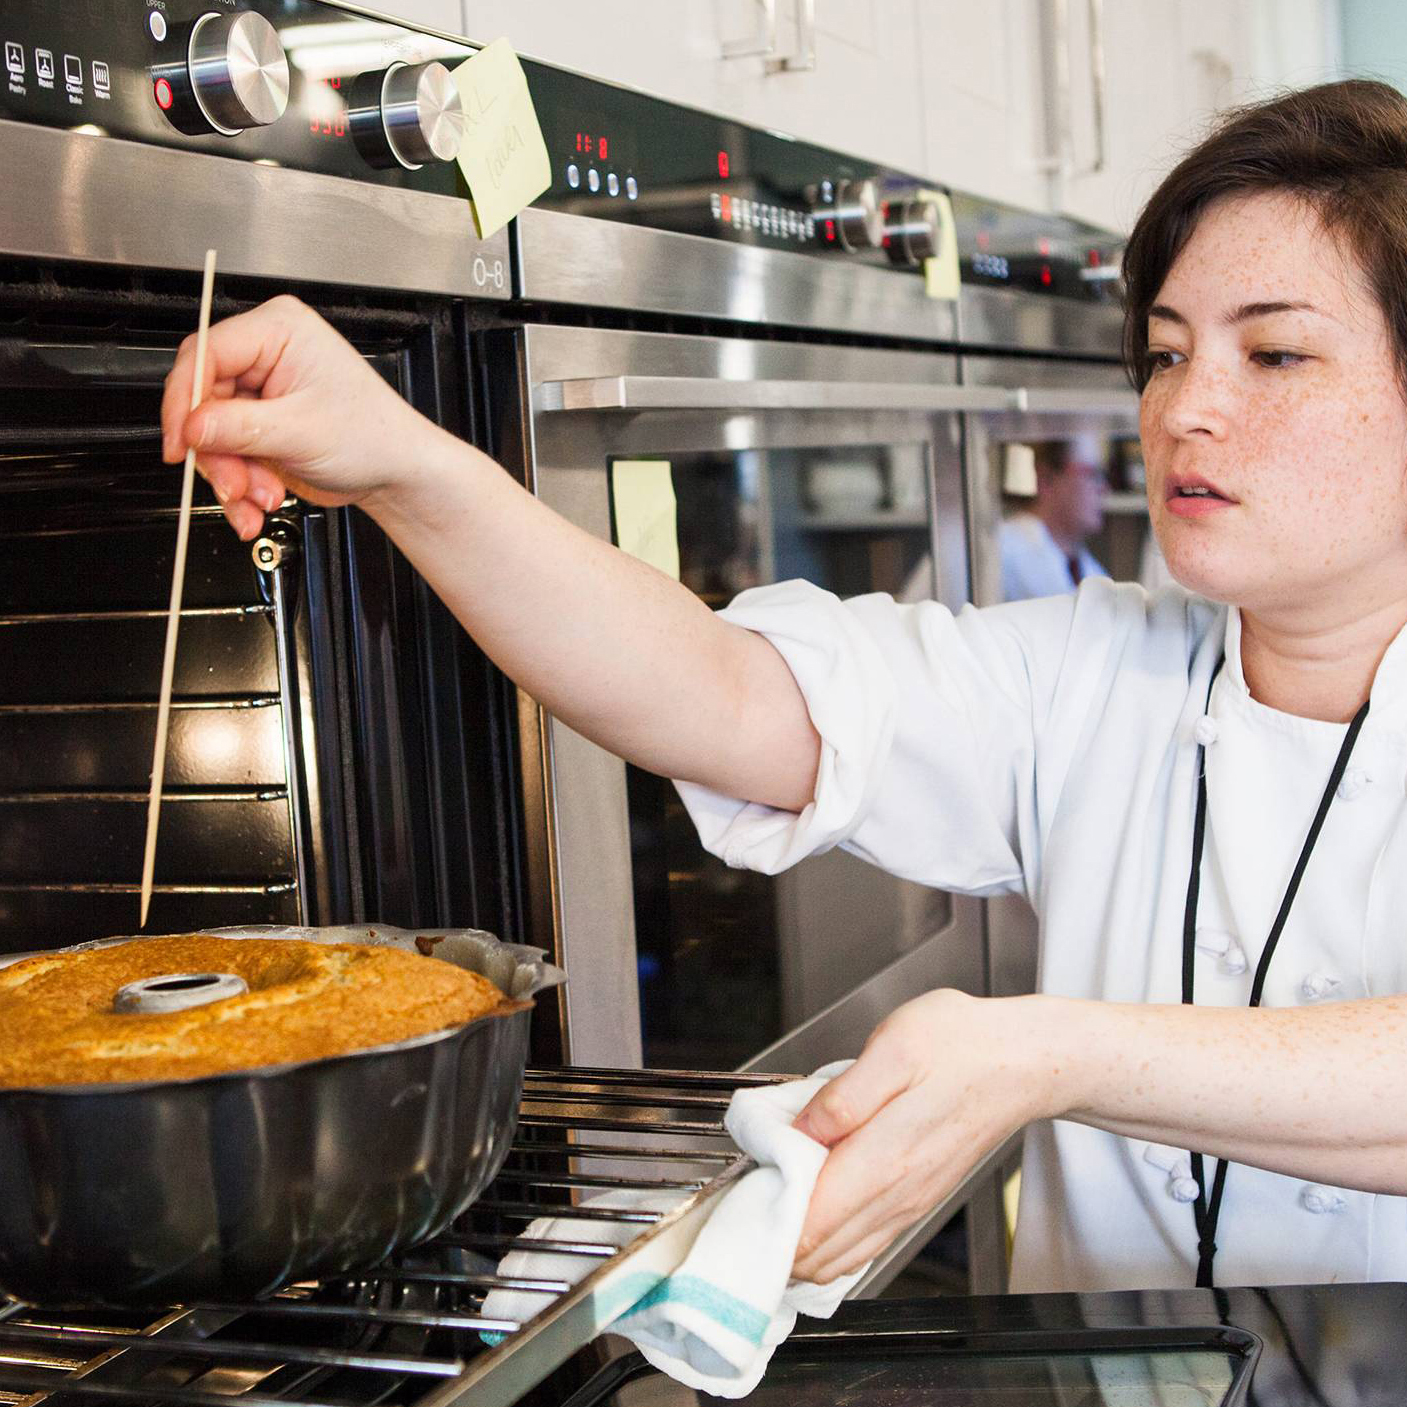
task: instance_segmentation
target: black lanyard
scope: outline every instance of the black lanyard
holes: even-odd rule
[[[1331,804],[1369,710],[1369,701],[1365,701],[1350,724],[1256,968],[1248,1007],[1259,1007],[1270,963]],[[1199,745],[1197,759],[1198,785],[1191,864],[1184,917],[1182,980],[1182,1003],[1194,1004],[1196,922],[1205,834],[1206,806],[1205,745]],[[1198,1189],[1193,1208],[1198,1240],[1197,1287],[1213,1287],[1212,1264],[1217,1247],[1215,1239],[1229,1163],[1221,1159],[1215,1169],[1210,1204],[1207,1199],[1202,1155],[1191,1153],[1192,1174]],[[1215,667],[1206,699],[1209,711],[1212,689],[1225,657]]]

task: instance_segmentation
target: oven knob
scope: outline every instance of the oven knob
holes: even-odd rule
[[[824,218],[834,219],[840,244],[848,251],[877,247],[882,243],[884,228],[883,213],[877,186],[873,180],[847,180],[837,183],[834,204],[820,208]]]
[[[935,254],[938,246],[940,222],[938,209],[930,198],[893,200],[887,204],[884,231],[884,242],[889,257],[895,264],[916,265]]]
[[[369,164],[380,169],[398,166],[413,170],[429,162],[449,162],[457,159],[464,135],[465,119],[459,91],[450,70],[442,63],[433,61],[412,65],[397,63],[384,70],[361,74],[352,85],[348,122],[355,143]]]
[[[156,64],[151,71],[158,103],[178,129],[193,135],[213,131],[228,136],[276,122],[287,109],[290,82],[288,61],[275,28],[262,15],[248,11],[225,14],[208,12],[192,22],[169,28],[168,44],[181,56]]]

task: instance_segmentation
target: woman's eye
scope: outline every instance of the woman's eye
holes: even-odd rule
[[[1283,369],[1298,365],[1309,359],[1306,355],[1283,350],[1265,350],[1252,353],[1252,360],[1261,366],[1270,369]]]
[[[1149,365],[1154,372],[1169,369],[1182,359],[1182,354],[1168,350],[1149,351]]]

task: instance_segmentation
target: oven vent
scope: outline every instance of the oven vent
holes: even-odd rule
[[[233,1397],[246,1407],[342,1407],[387,1403],[405,1407],[509,1407],[603,1329],[614,1288],[628,1275],[664,1275],[681,1260],[707,1204],[750,1165],[722,1130],[722,1117],[735,1087],[775,1082],[774,1076],[576,1069],[528,1071],[517,1138],[504,1169],[485,1195],[448,1233],[360,1276],[296,1285],[259,1302],[202,1304],[145,1312],[54,1312],[0,1299],[0,1405],[34,1407],[53,1395],[67,1403],[122,1402],[190,1407],[221,1407]],[[529,1245],[520,1235],[529,1220],[550,1214],[585,1226],[603,1219],[638,1223],[643,1231],[626,1252],[614,1252],[587,1235],[566,1234],[552,1248],[594,1267],[573,1289],[563,1281],[501,1280],[495,1270],[505,1252]],[[672,1212],[604,1211],[579,1205],[601,1191],[629,1189],[678,1190],[684,1201]],[[484,1318],[484,1297],[498,1287],[544,1292],[554,1297],[526,1324]]]

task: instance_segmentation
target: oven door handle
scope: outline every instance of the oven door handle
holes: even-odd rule
[[[545,382],[539,386],[535,404],[539,412],[598,411],[841,411],[990,412],[1016,409],[1015,392],[1009,388],[948,385],[860,383],[834,381],[764,380],[751,381],[685,377],[629,375]]]
[[[1013,390],[1011,408],[1020,412],[1040,414],[1083,414],[1137,416],[1140,402],[1139,394],[1131,388],[1023,388]]]

